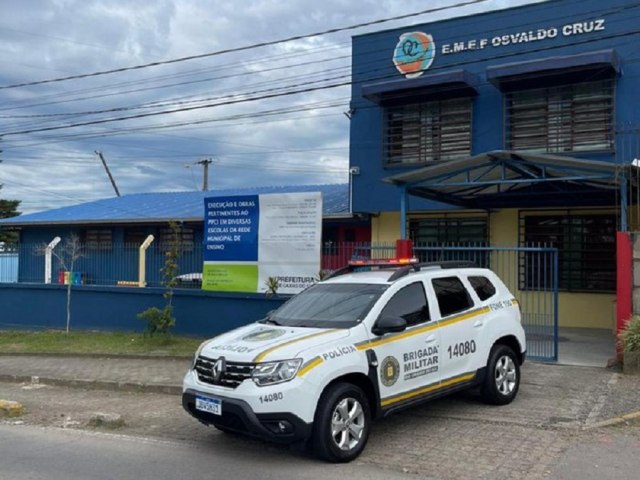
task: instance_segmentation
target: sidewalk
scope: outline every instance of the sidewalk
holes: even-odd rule
[[[37,381],[45,384],[103,389],[112,389],[177,394],[181,393],[182,378],[191,364],[191,359],[182,359],[158,357],[148,358],[132,358],[110,357],[102,358],[71,356],[0,355],[0,381],[28,382]],[[39,377],[35,381],[32,377]]]
[[[502,409],[478,409],[475,401],[456,409],[456,414],[481,420],[497,416],[503,421],[529,425],[551,425],[559,427],[591,427],[630,414],[640,416],[640,376],[629,376],[603,368],[557,365],[526,362],[522,370],[522,383],[518,401]],[[30,383],[36,381],[44,384],[99,389],[134,391],[180,395],[182,379],[192,360],[184,358],[131,358],[111,357],[103,358],[68,356],[0,355],[0,382]],[[437,416],[440,409],[440,403],[431,405],[431,412]]]

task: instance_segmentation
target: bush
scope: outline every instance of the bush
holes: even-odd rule
[[[619,334],[620,341],[625,352],[640,352],[640,315],[634,315],[627,323],[624,330]]]
[[[171,305],[166,305],[162,310],[156,307],[152,307],[138,314],[138,318],[147,322],[147,325],[145,329],[145,333],[152,337],[156,334],[167,335],[171,327],[175,326],[175,319],[173,316],[173,310]]]

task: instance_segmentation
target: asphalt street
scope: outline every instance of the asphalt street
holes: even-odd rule
[[[328,465],[304,457],[294,456],[282,457],[260,449],[245,450],[236,448],[232,445],[201,443],[166,441],[148,438],[71,430],[64,430],[0,424],[1,453],[0,460],[0,480],[142,480],[146,479],[161,480],[189,479],[280,480],[288,479],[317,480],[331,478],[354,478],[366,480],[385,480],[406,479],[408,475],[365,465]]]

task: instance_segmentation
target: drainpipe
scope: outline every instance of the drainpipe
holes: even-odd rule
[[[55,237],[47,246],[45,249],[45,278],[44,280],[45,284],[52,284],[52,251],[62,239],[59,237]]]
[[[400,239],[404,240],[406,239],[407,221],[406,223],[407,217],[407,188],[404,184],[401,188],[400,221]]]
[[[620,229],[623,233],[628,231],[628,185],[627,169],[623,167],[620,174],[621,178],[620,183]]]
[[[142,287],[146,287],[146,251],[150,245],[154,240],[154,235],[149,235],[139,247],[139,277],[138,286],[142,288]]]
[[[360,173],[360,167],[354,166],[349,169],[349,213],[353,215],[353,176],[355,175],[359,175]]]

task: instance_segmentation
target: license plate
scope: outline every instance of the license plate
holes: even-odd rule
[[[196,397],[196,401],[195,405],[196,409],[201,411],[210,413],[216,415],[221,415],[221,400],[217,399],[208,398],[202,397]]]

